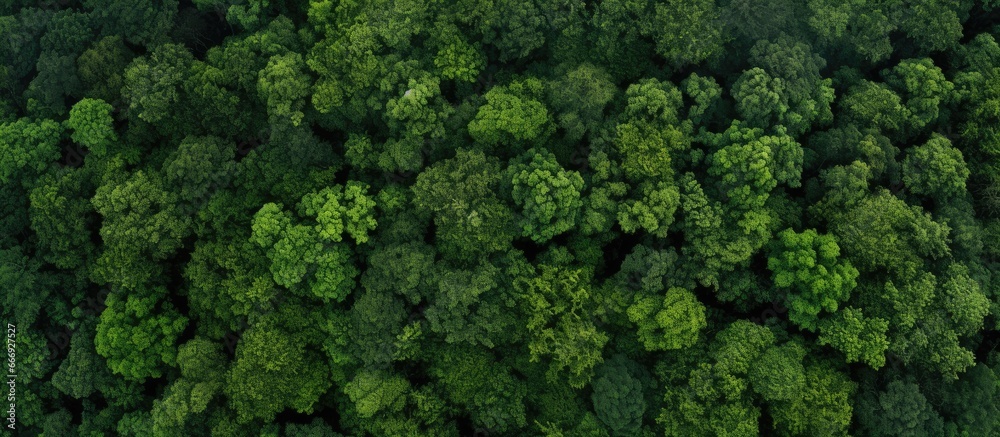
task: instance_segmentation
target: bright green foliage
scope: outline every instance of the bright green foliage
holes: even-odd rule
[[[885,363],[885,353],[889,345],[886,335],[888,327],[888,322],[878,317],[866,317],[860,309],[848,307],[839,311],[834,317],[823,320],[819,325],[819,343],[831,346],[845,354],[847,363],[862,362],[875,369],[881,368]]]
[[[51,163],[59,158],[59,152],[58,143],[62,134],[62,130],[59,124],[46,119],[36,123],[24,118],[10,123],[0,123],[0,182],[7,184],[24,172],[31,176],[41,172]]]
[[[316,225],[293,224],[291,213],[272,203],[266,204],[254,215],[252,241],[266,250],[275,283],[294,289],[308,277],[308,290],[317,297],[342,301],[354,288],[354,278],[360,273],[351,260],[350,249],[343,242],[343,235],[348,234],[358,245],[367,242],[369,233],[377,224],[373,216],[375,202],[366,195],[367,187],[363,184],[351,181],[344,187],[339,185],[306,194],[298,205],[299,217],[307,217]]]
[[[525,156],[526,163],[513,165],[507,170],[511,173],[512,195],[515,203],[523,209],[524,218],[521,223],[523,234],[537,242],[542,243],[574,227],[582,203],[580,196],[584,183],[582,177],[576,171],[567,171],[560,167],[553,154],[531,149]]]
[[[625,123],[617,126],[617,138],[615,143],[619,152],[623,158],[622,168],[631,179],[653,178],[672,175],[671,155],[687,148],[690,139],[685,132],[671,125],[659,129],[652,123],[639,121],[635,123]]]
[[[308,95],[310,87],[309,77],[303,71],[305,66],[301,56],[295,52],[284,55],[271,57],[265,69],[260,71],[257,88],[263,100],[267,101],[268,113],[270,117],[283,120],[288,119],[295,127],[300,124],[304,116],[305,99]]]
[[[420,80],[410,79],[406,89],[399,98],[389,100],[386,105],[388,124],[393,128],[403,132],[405,138],[427,137],[439,139],[445,136],[444,120],[450,115],[451,107],[442,99],[439,80],[432,78]],[[406,170],[415,170],[410,168]]]
[[[70,111],[66,126],[73,130],[72,139],[76,142],[86,147],[98,157],[107,154],[118,139],[112,125],[114,120],[111,116],[112,106],[102,100],[86,98],[74,105]]]
[[[957,196],[966,191],[966,181],[971,173],[964,160],[962,152],[953,146],[948,139],[939,135],[934,135],[924,144],[910,149],[903,163],[903,181],[913,193],[926,195],[942,201]]]
[[[163,372],[163,365],[172,366],[176,364],[177,350],[175,344],[179,335],[187,325],[188,319],[178,314],[171,304],[162,300],[167,290],[162,288],[150,291],[146,296],[138,295],[122,296],[115,292],[108,296],[105,303],[108,307],[101,315],[101,319],[94,342],[98,353],[107,358],[109,368],[116,373],[133,380],[142,380],[148,377],[160,377]]]
[[[447,79],[475,82],[476,78],[485,66],[486,58],[479,43],[471,43],[465,39],[455,27],[450,27],[441,32],[438,48],[434,58],[434,65],[441,70],[441,76]]]
[[[486,146],[496,147],[502,144],[508,146],[526,143],[540,142],[549,134],[551,127],[550,115],[544,105],[538,100],[544,91],[544,86],[539,80],[527,80],[504,86],[495,87],[482,96],[486,102],[479,107],[474,120],[469,123],[468,130],[473,139]]]
[[[691,124],[680,120],[680,109],[682,105],[682,94],[672,83],[648,79],[630,85],[626,91],[627,103],[622,118],[622,122],[616,127],[617,137],[614,144],[622,158],[621,166],[627,176],[632,179],[654,178],[672,175],[672,157],[687,150],[690,145]]]
[[[627,310],[629,320],[638,325],[638,337],[648,351],[679,349],[692,346],[699,339],[700,333],[707,326],[705,317],[705,308],[690,291],[677,287],[671,287],[662,299],[657,296],[646,296],[639,298]]]
[[[792,400],[775,404],[772,412],[775,428],[780,434],[797,435],[828,435],[833,436],[846,435],[852,421],[852,409],[851,401],[857,386],[843,373],[823,365],[808,365],[805,369],[805,386]]]
[[[716,361],[715,365],[720,371],[732,374],[746,374],[763,351],[774,343],[775,339],[773,333],[763,327],[755,325],[748,321],[742,320],[731,323],[726,329],[718,333],[715,339],[717,346],[713,354]]]
[[[818,314],[824,310],[830,313],[835,313],[840,303],[846,301],[852,289],[856,286],[857,271],[848,260],[840,260],[840,249],[832,235],[820,235],[812,228],[799,234],[788,228],[777,235],[778,239],[769,250],[768,267],[773,273],[774,285],[779,288],[792,290],[789,301],[789,319],[800,327],[813,331],[817,328]]]
[[[734,144],[726,147],[713,154],[710,158],[712,165],[709,171],[711,175],[719,177],[722,190],[728,197],[731,202],[749,209],[762,207],[770,191],[778,185],[769,169],[770,149],[761,143],[753,144]]]
[[[518,284],[528,316],[527,329],[530,335],[528,346],[532,361],[540,361],[544,357],[551,359],[546,375],[548,379],[554,380],[562,376],[568,379],[571,386],[581,388],[592,378],[595,366],[603,361],[602,350],[610,337],[595,326],[589,315],[590,306],[590,296],[583,270],[542,265],[535,275]]]
[[[629,200],[619,205],[618,216],[618,221],[623,231],[627,233],[634,233],[642,229],[658,237],[665,237],[671,225],[674,221],[674,215],[680,204],[680,197],[677,187],[660,181],[655,186],[650,183],[643,183],[639,188],[641,198],[637,200]]]
[[[682,82],[682,86],[684,93],[694,100],[695,104],[688,108],[688,119],[692,121],[695,125],[700,125],[709,119],[715,112],[722,93],[722,88],[713,77],[702,77],[693,72],[689,77]]]
[[[772,190],[780,183],[794,187],[799,186],[803,159],[803,150],[799,144],[786,135],[786,131],[779,127],[775,135],[764,135],[761,129],[743,127],[737,120],[724,133],[707,135],[705,140],[719,149],[707,157],[710,166],[707,173],[718,178],[718,189],[727,195],[729,201],[739,206],[734,211],[759,209],[765,204]]]
[[[316,229],[321,239],[341,242],[344,234],[350,235],[356,243],[362,244],[368,241],[368,232],[375,229],[377,223],[373,216],[375,203],[367,194],[368,187],[361,183],[352,181],[347,183],[345,187],[337,186],[325,188],[317,193],[311,193],[304,196],[298,206],[300,214],[306,216],[315,216],[317,224]]]

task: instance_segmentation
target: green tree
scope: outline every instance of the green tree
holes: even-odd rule
[[[970,177],[970,172],[963,158],[962,152],[953,146],[947,138],[934,134],[925,144],[909,149],[903,163],[903,181],[913,193],[930,196],[941,201],[952,198],[966,192],[966,180]]]
[[[819,325],[820,336],[818,342],[822,345],[829,345],[845,354],[847,363],[862,362],[877,370],[885,364],[885,353],[890,345],[886,336],[888,321],[878,317],[866,317],[860,309],[848,307],[840,310],[833,317],[822,320]]]
[[[172,24],[177,13],[179,2],[175,0],[156,1],[146,0],[135,3],[130,3],[120,0],[84,0],[83,5],[94,13],[96,21],[101,23],[104,33],[111,35],[119,35],[135,44],[147,44],[152,45],[165,39],[169,28]]]
[[[107,309],[101,314],[101,319],[94,342],[97,352],[106,358],[110,369],[116,373],[133,380],[143,380],[148,377],[160,377],[163,373],[163,367],[176,365],[177,350],[175,343],[188,322],[187,318],[180,315],[169,302],[164,300],[168,291],[161,287],[142,294],[122,296],[118,293],[111,293],[106,300]]]
[[[856,283],[858,272],[848,260],[840,260],[840,249],[832,235],[820,235],[812,229],[797,233],[790,229],[778,233],[778,239],[769,247],[768,269],[772,271],[774,284],[778,288],[791,290],[795,292],[789,296],[789,319],[800,327],[813,331],[817,329],[818,315],[823,309],[832,314],[836,312],[839,304],[847,300]]]
[[[103,218],[100,234],[104,244],[93,274],[100,283],[110,282],[129,289],[135,289],[158,275],[161,266],[149,261],[166,259],[183,245],[183,240],[190,232],[190,217],[181,215],[177,208],[177,193],[166,191],[161,174],[139,170],[123,180],[110,181],[98,187],[91,201],[97,211]],[[122,170],[119,166],[116,171]]]
[[[605,108],[615,95],[617,90],[610,77],[603,69],[590,64],[584,63],[567,72],[548,88],[549,102],[556,115],[560,128],[566,131],[566,139],[571,142],[580,141],[587,132],[594,132],[599,124],[603,121]]]
[[[584,270],[541,265],[537,272],[515,284],[521,294],[528,317],[527,328],[529,335],[528,346],[533,363],[547,357],[551,359],[546,375],[549,380],[555,380],[562,376],[568,379],[571,386],[579,388],[587,384],[592,378],[595,366],[603,361],[602,350],[610,338],[596,326],[590,316],[591,299]]]
[[[704,305],[688,290],[677,287],[670,287],[663,298],[653,295],[639,297],[627,310],[628,319],[638,326],[638,336],[644,347],[649,351],[679,349],[689,347],[699,340],[700,333],[707,325]]]
[[[450,401],[467,409],[475,426],[498,432],[517,432],[527,425],[527,413],[525,403],[528,398],[529,385],[517,377],[513,369],[498,362],[488,350],[463,347],[449,347],[437,353],[429,372],[443,387]]]
[[[97,156],[107,155],[118,139],[113,127],[114,120],[111,116],[112,106],[104,101],[97,99],[86,98],[74,104],[69,114],[69,118],[66,122],[66,126],[74,131],[71,137],[74,141],[86,147]]]
[[[887,134],[895,134],[907,126],[907,122],[911,115],[909,111],[903,104],[901,97],[884,84],[868,81],[862,82],[850,88],[847,93],[839,102],[841,115],[847,120],[858,126],[871,127]]]
[[[947,106],[957,97],[952,82],[948,81],[940,68],[934,65],[933,61],[928,58],[904,60],[890,70],[886,70],[882,73],[888,85],[895,89],[905,100],[904,104],[908,110],[911,118],[910,123],[914,130],[919,130],[934,123],[940,119],[947,119]]]
[[[777,403],[772,410],[775,428],[779,433],[793,435],[846,435],[851,424],[853,409],[851,400],[857,387],[846,375],[830,367],[819,364],[805,366],[805,387],[791,400]]]
[[[919,207],[908,205],[885,190],[862,200],[844,214],[843,218],[835,222],[831,228],[848,259],[862,272],[870,272],[880,268],[904,277],[912,276],[923,263],[923,258],[941,258],[949,253],[948,243],[949,227],[935,221]]]
[[[726,37],[722,24],[719,19],[720,14],[715,2],[703,0],[692,1],[667,0],[655,3],[655,13],[650,20],[642,22],[641,30],[655,41],[657,54],[661,55],[676,70],[691,64],[696,64],[718,57],[722,52]]]
[[[614,436],[625,435],[636,435],[639,431],[646,405],[642,395],[642,386],[640,381],[630,375],[627,369],[615,366],[602,365],[592,383],[593,391],[591,396],[596,417],[609,428]]]
[[[325,300],[343,301],[354,287],[354,279],[360,272],[353,262],[351,249],[342,243],[345,234],[350,235],[357,245],[368,241],[368,232],[374,229],[377,224],[373,216],[375,203],[367,194],[367,185],[350,180],[345,187],[339,185],[306,194],[297,206],[299,216],[307,218],[316,225],[295,224],[291,213],[274,203],[265,204],[254,216],[251,241],[265,249],[271,262],[270,269],[275,283],[294,290],[303,290],[298,285],[308,278],[306,291]]]
[[[733,86],[731,93],[737,102],[737,109],[742,117],[753,127],[765,128],[777,124],[784,126],[792,137],[800,135],[813,125],[831,124],[833,117],[830,106],[834,99],[834,93],[830,79],[821,79],[820,72],[826,65],[825,59],[811,51],[811,47],[786,37],[773,41],[759,41],[750,51],[751,70],[744,72]]]
[[[501,145],[512,146],[541,142],[552,132],[552,120],[545,106],[539,101],[544,93],[544,84],[536,79],[528,79],[503,86],[495,86],[482,96],[486,102],[480,106],[474,119],[468,125],[469,134],[479,143],[490,148],[495,148]]]
[[[41,120],[37,122],[33,122],[27,119],[21,119],[10,123],[0,123],[0,182],[7,184],[15,180],[30,180],[30,177],[38,174],[59,158],[60,154],[58,144],[61,138],[62,130],[60,125],[50,120]]]
[[[129,107],[140,120],[155,124],[170,116],[175,104],[182,99],[182,85],[193,61],[193,57],[187,49],[182,46],[174,44],[164,44],[151,51],[148,57],[140,57],[133,60],[124,73],[124,85],[122,89],[123,98],[128,102]]]
[[[121,91],[124,84],[124,73],[132,58],[133,54],[125,44],[121,36],[115,35],[103,38],[93,44],[77,58],[76,62],[78,74],[84,89],[84,95],[89,98],[104,100],[106,102],[116,104],[121,101]]]
[[[275,55],[270,58],[266,67],[260,71],[257,89],[262,99],[267,103],[268,113],[272,120],[277,119],[290,121],[292,125],[297,126],[301,123],[304,116],[305,99],[308,95],[311,84],[309,76],[304,73],[305,65],[301,56],[295,52],[283,55]]]
[[[540,243],[547,241],[553,237],[573,228],[582,205],[580,194],[584,187],[583,179],[577,172],[567,171],[560,167],[553,154],[543,150],[532,149],[525,154],[521,161],[509,167],[507,171],[511,174],[512,194],[515,204],[523,208],[524,216],[521,223],[523,234]]]
[[[279,412],[289,409],[308,414],[313,411],[319,398],[331,387],[330,369],[326,359],[318,352],[317,344],[322,340],[318,329],[320,313],[307,311],[300,305],[286,304],[276,312],[268,314],[242,334],[233,364],[226,372],[223,390],[230,406],[235,411],[238,424],[258,420],[271,422]]]
[[[81,171],[69,171],[57,176],[50,173],[41,177],[29,196],[31,228],[38,237],[37,246],[41,253],[42,258],[60,268],[69,269],[79,268],[94,258],[96,250],[92,241],[91,227],[94,222],[94,208],[87,199],[93,193],[94,187],[85,173]]]
[[[432,214],[436,228],[436,237],[439,250],[445,256],[457,259],[466,259],[507,249],[515,234],[513,213],[496,195],[502,179],[501,167],[496,159],[481,152],[459,150],[454,158],[441,161],[426,169],[420,174],[412,188],[414,194],[413,203],[418,211]]]
[[[67,355],[51,378],[52,385],[61,392],[75,399],[87,398],[100,389],[110,386],[114,377],[109,370],[104,358],[96,352],[94,343],[95,323],[91,322],[83,324],[74,333],[70,342],[70,349]]]
[[[858,399],[858,420],[865,431],[875,436],[899,435],[908,436],[922,436],[939,435],[943,433],[943,423],[941,418],[921,392],[917,384],[896,380],[889,383],[885,390],[875,394],[869,394]]]
[[[754,365],[748,370],[748,378],[753,391],[761,396],[765,401],[770,402],[797,400],[801,395],[806,386],[806,372],[802,363],[807,351],[799,344],[791,342],[780,346],[769,348],[756,359]]]

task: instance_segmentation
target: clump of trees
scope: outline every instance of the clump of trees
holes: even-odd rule
[[[995,1],[810,0],[500,1],[72,0],[10,1],[0,4],[0,313],[18,328],[17,428],[27,435],[412,436],[512,435],[583,436],[906,435],[987,436],[1000,434],[1000,122],[1000,12]]]

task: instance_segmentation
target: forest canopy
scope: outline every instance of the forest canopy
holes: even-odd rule
[[[740,436],[1000,436],[1000,20],[997,0],[485,0],[9,0],[0,3],[0,310],[5,320],[12,378],[4,432],[38,436]]]

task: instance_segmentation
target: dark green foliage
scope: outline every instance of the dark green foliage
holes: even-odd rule
[[[638,433],[646,406],[642,394],[642,386],[639,380],[631,376],[624,366],[606,365],[598,372],[598,376],[593,382],[593,393],[592,397],[594,408],[597,418],[606,425],[614,436],[625,435],[634,435]]]
[[[1000,357],[996,351],[1000,316],[1000,2],[993,0],[455,0],[10,0],[0,3],[0,303],[16,362],[16,434],[51,436],[588,436],[1000,436]]]

